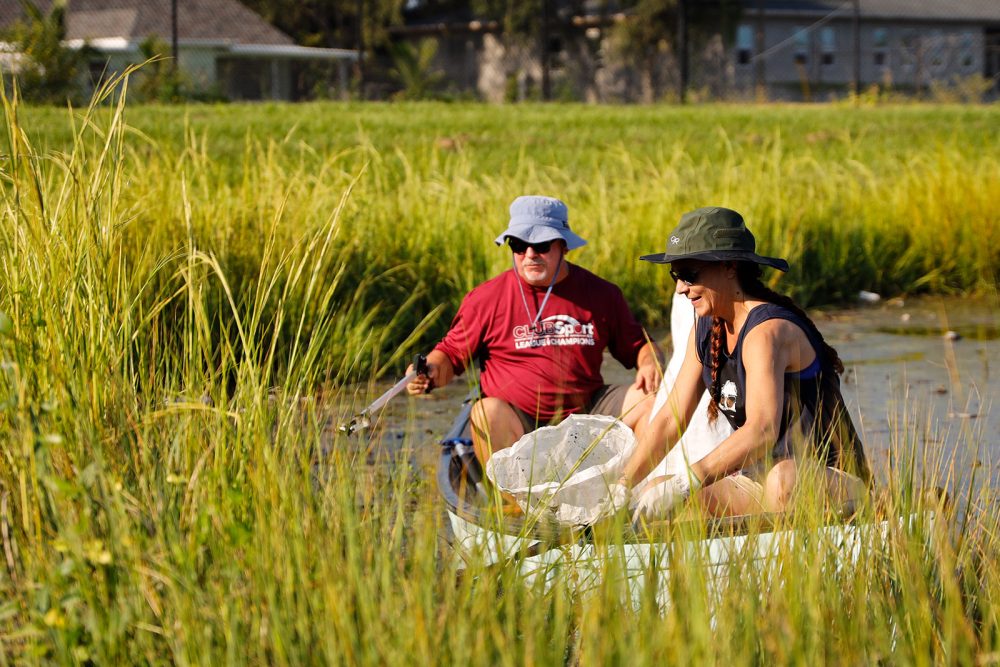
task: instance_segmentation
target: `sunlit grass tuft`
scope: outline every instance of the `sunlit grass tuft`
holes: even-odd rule
[[[760,109],[756,120],[735,109],[629,109],[334,106],[128,109],[122,79],[108,83],[87,109],[52,112],[23,108],[14,90],[5,93],[0,259],[0,662],[81,663],[581,664],[691,662],[987,662],[997,655],[1000,543],[994,491],[961,471],[942,479],[908,425],[899,429],[891,470],[862,520],[888,519],[885,530],[869,532],[851,562],[833,539],[806,537],[780,543],[770,560],[738,559],[711,578],[677,526],[664,528],[670,577],[659,576],[667,597],[649,587],[635,605],[622,577],[623,521],[597,534],[604,577],[581,591],[578,563],[561,561],[551,579],[530,580],[518,567],[451,561],[432,475],[414,463],[419,442],[347,440],[330,420],[344,382],[399,368],[472,285],[506,266],[508,256],[491,246],[510,198],[527,191],[556,193],[570,202],[573,226],[592,241],[578,261],[621,283],[642,313],[661,316],[668,285],[634,256],[658,248],[680,211],[714,201],[746,211],[764,252],[787,255],[796,268],[781,286],[816,304],[845,298],[861,287],[885,291],[968,290],[996,286],[998,159],[947,127],[956,118],[989,126],[994,109],[873,112],[844,119],[845,129],[812,138],[808,110]],[[824,519],[820,505],[807,502],[780,524],[809,537]],[[865,130],[865,123],[937,128],[903,142]],[[953,504],[942,508],[921,491],[941,483],[953,491]],[[852,112],[826,109],[812,118],[823,124]],[[962,432],[963,447],[977,447],[988,434]],[[897,519],[932,509],[934,523]],[[444,126],[454,126],[455,143],[436,142]],[[565,110],[560,125],[552,125],[552,109]]]

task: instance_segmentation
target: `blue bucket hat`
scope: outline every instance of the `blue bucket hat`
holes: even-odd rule
[[[494,241],[498,245],[503,245],[508,237],[514,237],[530,243],[539,243],[559,239],[564,240],[569,251],[587,244],[585,240],[570,230],[568,222],[568,210],[566,204],[555,198],[544,196],[520,196],[510,205],[510,219],[507,229]]]

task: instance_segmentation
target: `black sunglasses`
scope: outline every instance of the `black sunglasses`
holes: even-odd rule
[[[694,269],[681,269],[678,271],[671,269],[669,272],[670,276],[676,281],[683,282],[689,287],[697,283],[699,271]]]
[[[552,240],[536,243],[529,243],[520,239],[512,237],[508,237],[508,244],[512,251],[517,254],[524,254],[530,246],[537,254],[544,254],[550,251],[553,242]]]

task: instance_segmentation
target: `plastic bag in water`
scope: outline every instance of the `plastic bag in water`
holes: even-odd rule
[[[556,426],[543,427],[525,435],[511,447],[497,452],[487,461],[486,472],[491,481],[501,490],[513,496],[525,513],[552,511],[557,522],[567,525],[590,525],[622,508],[627,502],[625,490],[616,483],[637,444],[633,431],[615,417],[599,415],[572,415]]]

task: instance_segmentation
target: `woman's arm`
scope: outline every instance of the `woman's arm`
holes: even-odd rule
[[[701,364],[698,359],[695,348],[695,331],[693,328],[688,339],[684,361],[665,404],[644,430],[639,440],[636,450],[625,466],[622,480],[630,487],[642,481],[663,458],[669,450],[679,439],[694,412],[704,388],[701,378]]]
[[[794,333],[789,331],[785,320],[769,320],[756,327],[746,335],[743,344],[742,358],[746,374],[746,422],[707,456],[691,467],[692,472],[704,487],[763,457],[776,442],[780,429],[784,387],[784,377],[793,349],[797,359],[798,341],[789,340]]]

